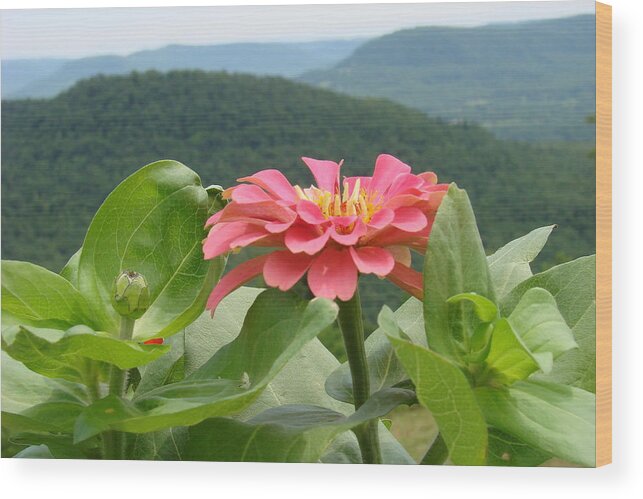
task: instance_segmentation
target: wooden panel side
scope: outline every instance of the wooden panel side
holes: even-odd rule
[[[612,462],[612,345],[611,341],[612,329],[612,201],[612,54],[612,7],[606,4],[596,3],[596,196],[596,231],[597,275],[596,298],[597,302],[596,323],[596,465],[601,466]]]

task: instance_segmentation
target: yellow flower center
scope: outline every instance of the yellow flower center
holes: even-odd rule
[[[381,203],[380,196],[376,193],[367,193],[360,185],[360,179],[357,179],[352,189],[346,180],[343,184],[343,190],[339,193],[332,193],[328,191],[320,189],[314,186],[303,190],[300,186],[295,186],[296,193],[300,199],[310,201],[318,205],[325,218],[345,216],[358,216],[365,222],[369,222],[372,217],[381,207]]]

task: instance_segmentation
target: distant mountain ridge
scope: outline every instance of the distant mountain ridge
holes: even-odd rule
[[[353,95],[384,97],[433,115],[456,121],[475,121],[503,138],[544,141],[573,140],[594,140],[594,128],[584,123],[587,116],[595,113],[595,15],[584,15],[560,19],[489,25],[469,28],[443,27],[423,27],[400,31],[368,41],[356,49],[352,55],[326,70],[314,70],[302,76],[301,81]]]
[[[169,45],[160,49],[139,51],[127,56],[97,56],[71,60],[59,59],[10,60],[2,62],[2,99],[53,97],[80,80],[100,74],[107,75],[127,74],[133,71],[196,69],[208,71],[224,71],[288,77],[295,77],[307,71],[331,66],[349,55],[363,40],[356,39],[287,43],[241,43],[201,46]]]

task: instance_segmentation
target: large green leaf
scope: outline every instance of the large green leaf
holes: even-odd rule
[[[547,290],[540,288],[532,288],[526,291],[508,318],[509,322],[530,350],[539,359],[548,355],[550,359],[556,359],[564,352],[577,347],[573,334],[558,309],[555,299]],[[552,366],[546,366],[539,360],[544,373],[548,373]]]
[[[478,320],[470,305],[462,302],[452,304],[446,303],[450,297],[463,293],[476,293],[494,302],[494,294],[485,254],[477,228],[474,214],[466,192],[452,185],[442,202],[431,230],[424,265],[424,320],[428,344],[431,349],[452,359],[460,358],[466,349],[461,346],[472,335]]]
[[[93,326],[95,322],[89,310],[88,304],[81,294],[64,278],[46,269],[30,263],[15,261],[2,261],[2,312],[10,315],[15,319],[15,323],[44,327],[67,328],[80,324]]]
[[[367,421],[384,415],[400,404],[407,403],[415,397],[412,391],[400,389],[387,389],[373,395],[358,411],[348,417],[340,413],[322,407],[301,405],[286,405],[269,409],[246,422],[225,418],[210,419],[189,429],[189,439],[186,448],[186,458],[192,460],[225,461],[242,462],[246,461],[283,462],[318,462],[332,440],[338,435]]]
[[[70,282],[74,287],[78,289],[78,270],[80,261],[80,257],[82,249],[80,249],[72,255],[61,271],[60,275]]]
[[[531,288],[525,292],[509,317],[497,322],[494,327],[489,354],[486,359],[488,374],[496,381],[507,384],[527,377],[538,370],[546,374],[551,372],[554,360],[567,351],[577,347],[572,333],[558,309],[554,298],[549,292],[541,288]]]
[[[510,315],[526,291],[534,287],[542,288],[550,292],[554,298],[560,312],[572,331],[579,348],[570,350],[560,355],[556,360],[549,375],[535,374],[540,379],[576,386],[592,392],[595,391],[596,342],[595,337],[596,327],[595,323],[596,301],[595,256],[587,256],[552,268],[542,273],[535,275],[517,286],[502,302],[501,307],[503,315]]]
[[[518,382],[506,388],[496,388],[482,387],[476,389],[476,396],[488,423],[499,430],[515,437],[528,445],[560,458],[585,466],[595,466],[595,394],[574,387],[537,381],[528,380]]]
[[[52,378],[61,378],[78,382],[85,382],[86,359],[115,365],[121,369],[127,369],[146,364],[163,355],[170,347],[159,345],[144,345],[137,342],[120,340],[107,333],[96,332],[85,326],[76,326],[66,331],[15,326],[3,332],[2,339],[3,349],[15,359],[23,363],[33,371]]]
[[[543,366],[524,343],[506,319],[501,319],[494,326],[489,353],[485,361],[485,367],[486,371],[483,375],[485,379],[480,382],[508,384],[526,378]],[[551,354],[544,360],[551,369]]]
[[[365,341],[365,347],[370,377],[371,393],[393,386],[409,378],[396,356],[393,348],[386,335],[395,333],[381,324]],[[422,303],[414,298],[410,298],[392,314],[395,327],[399,329],[416,343],[426,345],[426,339],[423,320]],[[325,384],[326,390],[332,397],[343,402],[352,403],[352,382],[349,365],[346,361],[328,377]]]
[[[487,464],[493,466],[510,466],[531,467],[540,465],[549,459],[551,455],[528,445],[515,438],[500,431],[494,428],[489,428],[489,446]]]
[[[121,271],[132,270],[143,274],[149,283],[152,303],[148,310],[136,323],[134,334],[136,338],[167,336],[180,330],[202,313],[208,293],[222,272],[223,258],[212,262],[204,261],[201,246],[205,234],[204,227],[211,202],[196,173],[176,161],[160,161],[146,166],[126,179],[109,195],[96,214],[90,226],[81,251],[78,272],[78,288],[89,301],[103,331],[116,332],[119,326],[118,316],[112,308],[110,301],[114,279]]]
[[[317,299],[307,302],[292,294],[283,293],[277,290],[267,290],[258,296],[246,316],[239,337],[221,349],[207,362],[183,381],[162,386],[135,396],[131,401],[108,397],[95,403],[85,411],[77,423],[75,437],[79,441],[108,429],[130,432],[148,432],[176,426],[193,425],[207,418],[238,413],[254,401],[289,360],[306,344],[336,319],[338,306],[329,300]]]
[[[489,268],[497,298],[501,299],[517,285],[532,276],[530,264],[540,253],[555,226],[554,225],[538,228],[523,236],[510,242],[488,257]]]
[[[455,465],[481,465],[485,463],[487,448],[487,426],[476,401],[468,380],[457,366],[444,357],[423,347],[393,336],[388,336],[397,355],[415,385],[417,397],[420,403],[431,411],[449,451],[449,458]]]
[[[138,392],[148,391],[166,383],[181,361],[186,375],[192,374],[221,348],[232,341],[239,335],[243,321],[250,307],[262,289],[242,287],[225,298],[218,306],[213,319],[207,312],[185,329],[184,333],[174,336],[168,340],[172,347],[170,353],[144,367]],[[270,382],[256,400],[234,418],[245,421],[270,408],[288,404],[303,404],[324,407],[346,415],[354,411],[352,406],[333,399],[324,391],[324,381],[339,365],[337,360],[316,338],[304,345],[301,349]],[[183,434],[176,430],[172,432],[166,430],[159,432],[135,435],[134,457],[150,459],[183,459],[182,445],[186,442]],[[323,462],[362,462],[356,439],[350,431],[339,435],[330,444],[327,454],[323,456]],[[380,424],[380,436],[383,459],[388,464],[413,464],[412,460],[386,428]],[[420,325],[421,337],[425,335]]]
[[[19,362],[10,357],[6,352],[2,352],[2,390],[2,426],[12,431],[49,432],[70,432],[75,418],[89,402],[89,398],[85,388],[79,384],[63,380],[57,380],[48,378],[35,373]]]

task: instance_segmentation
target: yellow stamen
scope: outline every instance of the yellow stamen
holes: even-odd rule
[[[302,189],[299,185],[295,185],[297,186],[294,186],[295,191],[298,197],[303,200],[308,199],[306,195]]]

